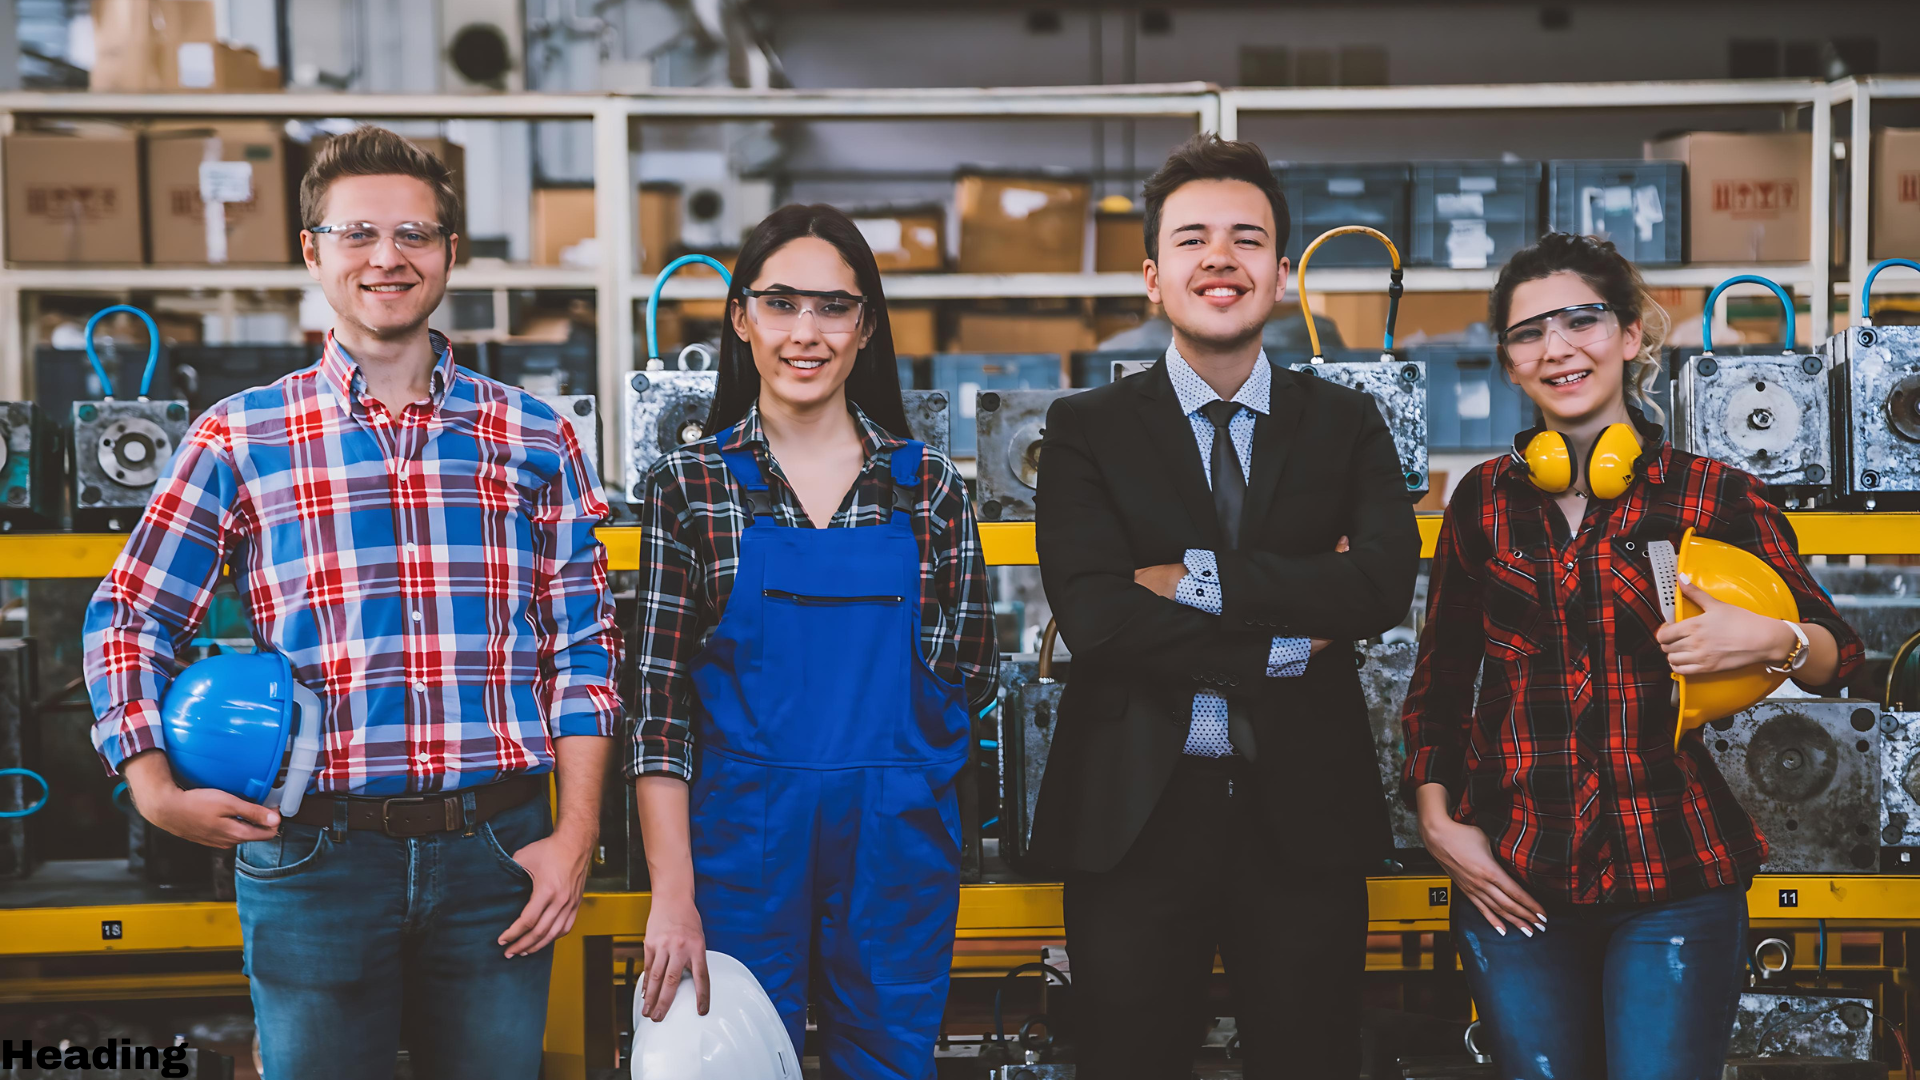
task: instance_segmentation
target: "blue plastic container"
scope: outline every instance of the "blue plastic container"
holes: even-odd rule
[[[1057,389],[1063,386],[1062,358],[1060,353],[1006,354],[982,353],[935,354],[930,361],[931,389],[948,391],[951,411],[952,457],[971,458],[976,454],[976,395],[984,390]]]

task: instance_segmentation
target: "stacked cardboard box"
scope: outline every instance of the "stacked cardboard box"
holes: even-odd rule
[[[273,92],[281,89],[280,71],[263,67],[256,52],[218,41],[213,0],[92,0],[95,58],[89,81],[91,90],[122,92],[213,91]]]
[[[956,181],[955,202],[959,220],[959,270],[967,273],[1080,272],[1084,269],[1090,185],[1085,179],[1038,174],[994,174],[962,173]]]
[[[882,211],[852,211],[850,215],[873,251],[881,272],[919,271],[939,271],[945,266],[944,236],[945,210],[938,206],[920,206],[911,208]]]
[[[202,263],[286,263],[295,256],[295,169],[289,166],[291,144],[279,126],[258,120],[156,124],[147,134],[146,196],[152,261],[157,264]]]
[[[1872,152],[1872,215],[1870,229],[1870,255],[1875,260],[1895,257],[1920,258],[1920,129],[1886,129],[1874,133]]]
[[[1696,263],[1758,262],[1799,262],[1810,258],[1810,218],[1807,200],[1811,189],[1812,136],[1793,132],[1767,133],[1693,132],[1646,143],[1644,157],[1649,160],[1676,160],[1687,165],[1689,260]]]
[[[33,264],[65,263],[136,264],[143,262],[143,216],[140,195],[140,157],[138,136],[133,130],[102,123],[69,123],[6,135],[4,142],[6,165],[7,258],[14,263]]]

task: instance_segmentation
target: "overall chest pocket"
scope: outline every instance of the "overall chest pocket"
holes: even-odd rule
[[[1536,573],[1537,561],[1518,551],[1497,552],[1483,564],[1483,622],[1490,653],[1497,658],[1515,660],[1537,654],[1541,648],[1541,638],[1547,622]]]

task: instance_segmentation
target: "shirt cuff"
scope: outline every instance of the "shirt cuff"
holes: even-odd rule
[[[94,724],[94,740],[97,751],[109,774],[119,776],[125,760],[148,750],[165,749],[160,721],[160,702],[149,699],[136,699],[125,704],[116,711],[110,711]]]
[[[1271,678],[1291,678],[1304,674],[1312,655],[1310,638],[1276,636],[1272,640],[1265,673]]]
[[[1213,551],[1204,549],[1189,549],[1184,553],[1183,562],[1188,570],[1176,587],[1175,600],[1181,604],[1218,616],[1223,609],[1216,555]]]

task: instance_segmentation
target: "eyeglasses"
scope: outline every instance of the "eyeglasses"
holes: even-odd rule
[[[749,316],[758,324],[775,331],[790,331],[797,325],[803,313],[812,315],[817,332],[831,334],[851,333],[861,327],[866,298],[843,293],[784,289],[764,291],[742,289],[747,300]]]
[[[398,249],[404,252],[417,252],[438,248],[451,233],[446,226],[433,222],[405,222],[386,229],[368,222],[348,222],[315,226],[309,229],[311,233],[330,237],[335,244],[346,250],[366,250],[376,248],[383,239],[391,238]]]
[[[1584,348],[1609,340],[1619,329],[1619,317],[1608,303],[1595,303],[1572,306],[1541,314],[1510,326],[1500,334],[1500,340],[1510,361],[1516,366],[1537,364],[1545,357],[1550,335],[1558,335],[1569,347]]]

